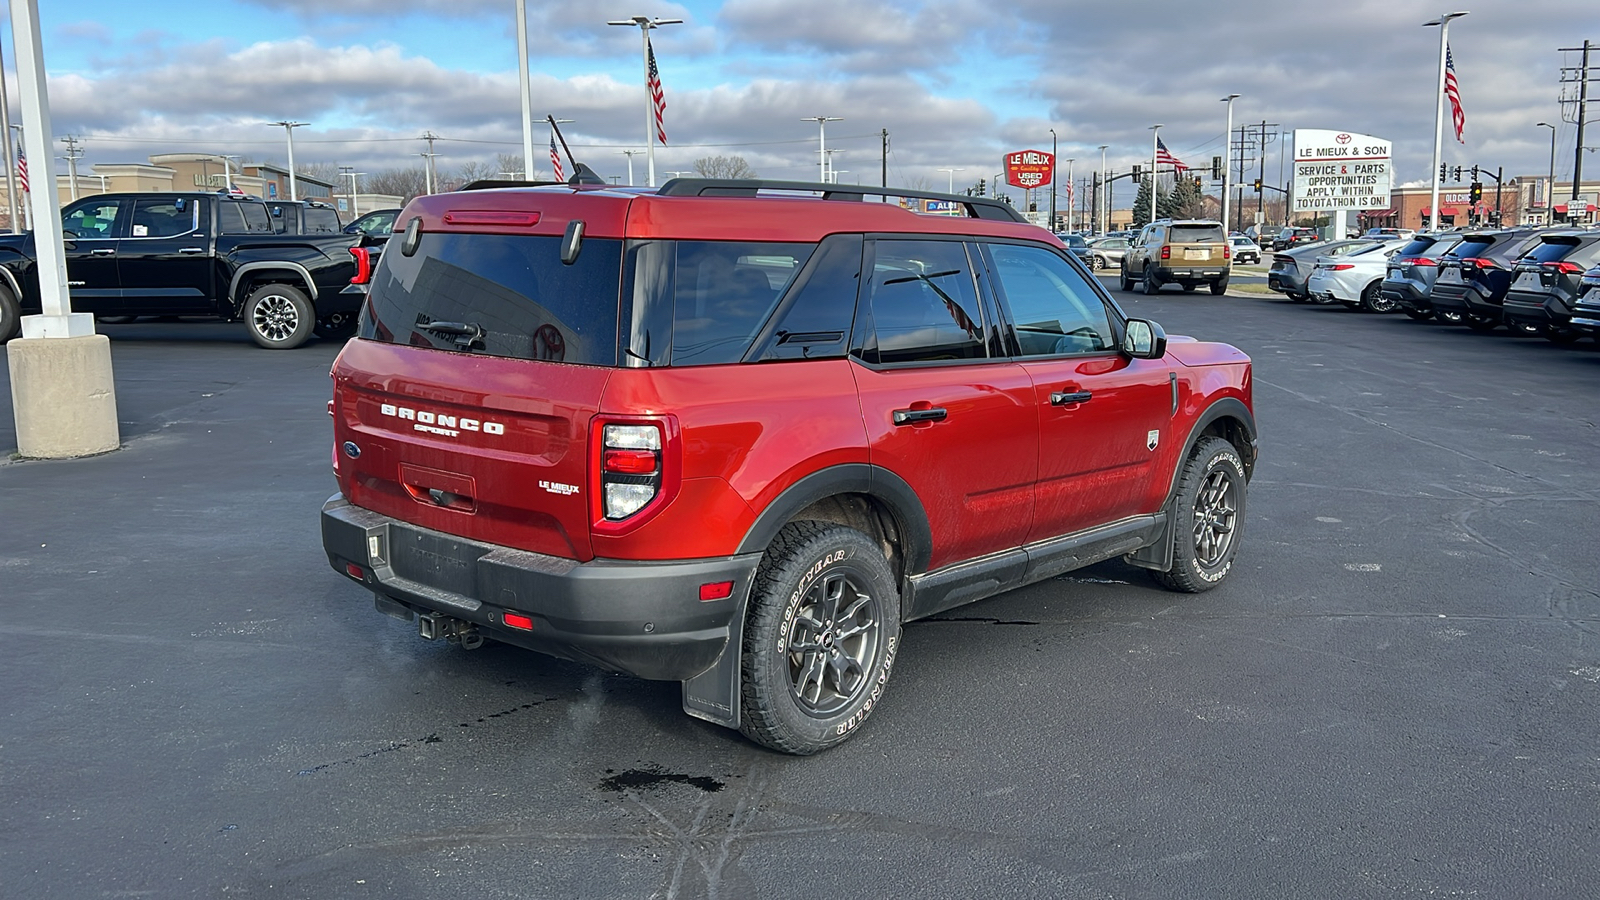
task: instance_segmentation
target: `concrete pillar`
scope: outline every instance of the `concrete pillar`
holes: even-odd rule
[[[12,340],[5,347],[9,365],[19,455],[28,458],[74,458],[115,450],[120,446],[109,339],[103,335],[91,334],[86,336]]]

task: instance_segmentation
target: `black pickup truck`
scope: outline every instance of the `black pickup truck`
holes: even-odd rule
[[[363,238],[344,234],[275,234],[267,206],[260,200],[221,193],[188,192],[106,193],[72,202],[61,210],[72,308],[108,320],[146,316],[201,316],[244,321],[254,341],[268,349],[289,349],[305,343],[312,334],[339,338],[352,332],[365,292],[350,283],[357,270],[351,251]],[[21,314],[41,311],[32,233],[18,235],[0,235],[0,341],[18,333]]]

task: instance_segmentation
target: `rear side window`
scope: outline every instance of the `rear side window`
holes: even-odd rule
[[[340,233],[341,225],[336,212],[329,208],[308,208],[304,211],[303,232],[310,234],[331,234]]]
[[[1225,242],[1225,237],[1221,225],[1190,225],[1178,224],[1171,227],[1170,243]]]
[[[272,229],[265,206],[258,203],[246,203],[225,200],[217,202],[220,232],[230,234],[244,234],[271,233]]]
[[[151,199],[139,198],[135,201],[131,225],[131,237],[135,238],[180,236],[196,230],[198,202],[185,198]]]
[[[972,270],[964,245],[953,241],[884,241],[877,241],[869,304],[870,316],[863,328],[862,357],[867,363],[909,363],[986,358],[985,336]]]
[[[708,242],[677,241],[673,271],[673,317],[671,365],[682,366],[739,362],[776,307],[777,301],[816,248],[810,243]]]
[[[588,237],[575,264],[564,266],[560,259],[560,236],[424,233],[416,253],[409,257],[395,251],[383,254],[360,324],[359,335],[370,340],[503,357],[608,366],[617,364],[617,325],[622,242]]]
[[[843,357],[854,318],[862,262],[863,238],[859,235],[833,235],[820,244],[801,282],[782,300],[774,323],[759,346],[745,358],[753,361],[768,361]]]

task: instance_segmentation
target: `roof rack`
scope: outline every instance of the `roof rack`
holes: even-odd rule
[[[971,218],[1021,222],[1028,221],[1009,204],[994,198],[976,197],[919,190],[862,185],[849,185],[757,179],[674,178],[664,183],[657,191],[658,196],[693,196],[754,197],[761,191],[786,191],[820,193],[825,200],[863,201],[866,196],[876,196],[936,200],[960,204]]]

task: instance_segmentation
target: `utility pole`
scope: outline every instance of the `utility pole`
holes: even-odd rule
[[[1107,177],[1106,162],[1106,152],[1109,145],[1100,145],[1099,147],[1102,157],[1095,202],[1097,210],[1104,210],[1104,215],[1109,215],[1110,203],[1109,189],[1110,185]],[[1094,222],[1099,233],[1103,234],[1110,229],[1107,222],[1102,222],[1101,216],[1097,215]],[[1102,199],[1099,192],[1103,186],[1107,193],[1102,206]]]
[[[1574,172],[1569,207],[1569,218],[1574,218],[1578,213],[1577,205],[1580,195],[1581,177],[1588,96],[1588,87],[1591,76],[1589,66],[1589,60],[1591,41],[1585,40],[1581,48],[1560,48],[1562,52],[1582,51],[1580,67],[1574,72],[1569,68],[1563,69],[1562,83],[1575,83],[1579,86],[1575,121],[1576,131]]]
[[[1221,192],[1222,203],[1221,218],[1225,232],[1230,229],[1229,216],[1229,177],[1232,164],[1232,151],[1231,140],[1234,102],[1240,95],[1236,93],[1231,93],[1220,100],[1226,103],[1225,151],[1228,155],[1224,162]]]
[[[880,186],[887,188],[887,154],[889,150],[889,133],[885,127],[881,132],[882,149],[881,152],[881,177]]]
[[[1049,208],[1048,230],[1054,233],[1056,229],[1057,169],[1059,162],[1057,155],[1057,135],[1054,127],[1048,130],[1052,136],[1051,169],[1052,175]]]
[[[428,151],[422,155],[426,158],[425,170],[427,194],[431,195],[435,189],[434,142],[439,137],[430,130],[426,132],[419,138],[428,142]],[[531,171],[531,160],[525,160],[525,167]]]
[[[66,156],[62,157],[69,164],[70,190],[70,196],[72,200],[78,200],[78,183],[77,160],[82,157],[83,152],[80,146],[80,140],[73,135],[68,135],[61,139],[67,146]]]

